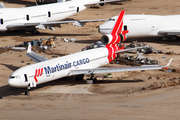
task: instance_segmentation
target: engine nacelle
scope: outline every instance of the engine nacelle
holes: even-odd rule
[[[124,41],[125,41],[126,38],[127,37],[122,34],[113,35],[109,34],[105,34],[107,35],[103,35],[101,38],[101,42],[105,45],[110,44],[115,44],[120,43]]]
[[[61,2],[65,2],[65,0],[36,0],[36,4],[39,5],[52,3]]]
[[[97,5],[102,6],[103,6],[107,3],[100,3]],[[100,2],[105,2],[107,0],[100,0]]]

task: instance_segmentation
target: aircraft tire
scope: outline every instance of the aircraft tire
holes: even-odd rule
[[[76,81],[80,81],[83,80],[84,75],[77,75],[75,78]]]
[[[97,83],[97,78],[94,78],[93,81],[93,83]]]
[[[26,90],[25,95],[29,95],[30,94],[28,90],[27,92]]]

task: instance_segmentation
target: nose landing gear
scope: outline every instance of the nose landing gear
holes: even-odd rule
[[[26,90],[25,95],[29,95],[30,93],[29,92],[30,86],[28,86]]]

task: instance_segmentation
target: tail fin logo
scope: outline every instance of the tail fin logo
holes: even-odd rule
[[[36,69],[35,72],[34,78],[36,82],[38,82],[37,77],[38,77],[42,76],[43,72],[43,68],[39,68],[41,69]]]
[[[116,35],[120,33],[121,33],[123,24],[123,18],[125,11],[126,10],[122,11],[121,11],[115,24],[111,33],[111,35]]]
[[[107,34],[102,36],[101,41],[102,39],[102,43],[106,44],[104,45],[110,44],[114,44],[118,43],[123,42],[126,40],[126,33],[130,32],[127,30],[123,30],[123,19],[125,11],[121,11],[117,19],[113,28],[111,32],[111,34]]]

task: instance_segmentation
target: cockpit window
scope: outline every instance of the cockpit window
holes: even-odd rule
[[[115,19],[111,18],[107,21],[115,21]]]
[[[11,76],[8,78],[12,79],[17,78],[15,79],[20,79],[20,76]]]
[[[12,78],[11,79],[15,78],[15,76],[11,76],[8,78]]]

